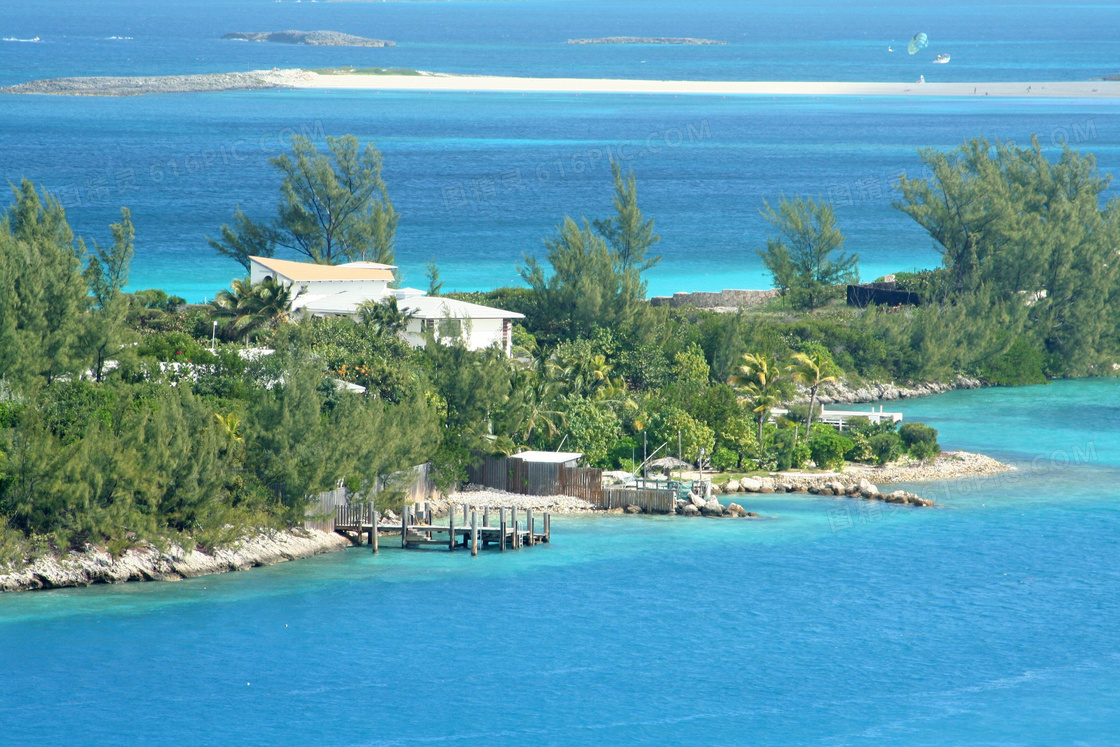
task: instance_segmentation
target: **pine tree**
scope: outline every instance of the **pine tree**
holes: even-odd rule
[[[774,284],[788,297],[795,308],[815,309],[841,294],[841,284],[858,281],[858,256],[843,254],[843,236],[836,226],[833,208],[827,203],[799,197],[791,200],[782,197],[776,210],[765,202],[762,214],[777,231],[777,235],[768,238],[766,249],[758,253],[763,263],[773,276]]]
[[[619,162],[611,160],[611,168],[615,193],[613,202],[616,214],[609,218],[592,222],[595,229],[617,255],[618,262],[623,270],[636,269],[641,272],[651,269],[660,262],[661,256],[648,257],[648,250],[660,240],[660,236],[653,231],[654,220],[645,220],[637,204],[636,181],[633,171],[624,180]]]
[[[80,240],[76,241],[58,201],[45,192],[40,196],[29,181],[24,180],[18,188],[13,188],[15,203],[0,219],[0,377],[18,386],[48,383],[62,375],[80,373],[84,362],[79,340],[89,302],[86,283],[82,275],[82,265],[85,249]]]
[[[84,274],[95,305],[86,317],[81,336],[81,346],[90,361],[93,378],[99,382],[103,379],[108,361],[119,357],[130,349],[129,343],[134,338],[126,324],[129,303],[120,292],[127,282],[131,260],[134,254],[134,229],[128,208],[121,208],[122,222],[110,226],[114,241],[111,247],[102,247],[96,244],[87,264]]]
[[[219,253],[237,260],[249,269],[249,256],[273,256],[277,248],[286,249],[318,263],[335,264],[353,261],[394,262],[395,232],[399,217],[389,198],[386,185],[382,178],[382,157],[371,142],[362,150],[357,138],[349,135],[339,138],[327,137],[328,154],[321,154],[309,137],[292,137],[292,155],[283,154],[270,160],[283,177],[277,218],[268,224],[255,222],[238,209],[234,217],[234,226],[222,225],[220,240],[208,239],[209,245]]]

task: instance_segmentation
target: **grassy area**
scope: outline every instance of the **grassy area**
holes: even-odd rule
[[[343,67],[311,69],[310,71],[322,75],[405,75],[418,76],[423,73],[410,68],[382,68],[378,67],[358,68],[351,66],[341,66]]]

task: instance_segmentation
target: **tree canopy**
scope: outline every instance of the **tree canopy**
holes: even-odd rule
[[[811,309],[821,306],[842,293],[842,284],[858,281],[857,256],[843,253],[844,237],[837,227],[834,212],[830,204],[810,199],[798,197],[792,200],[782,197],[776,209],[764,202],[763,215],[778,233],[767,240],[766,248],[758,253],[764,265],[771,274],[775,285],[790,301],[794,308]]]
[[[390,200],[382,174],[382,155],[371,142],[362,149],[356,136],[348,135],[339,138],[327,137],[328,154],[320,153],[309,137],[299,136],[292,137],[292,155],[283,154],[269,160],[282,176],[276,219],[268,222],[255,222],[238,207],[233,226],[222,225],[220,239],[208,239],[209,244],[218,253],[236,260],[249,269],[248,257],[253,255],[271,257],[279,247],[318,263],[336,264],[354,261],[369,261],[390,264],[394,261],[395,232],[399,217]]]

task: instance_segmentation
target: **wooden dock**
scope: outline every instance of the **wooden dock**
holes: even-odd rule
[[[532,509],[477,507],[459,506],[451,511],[445,524],[433,522],[430,509],[423,503],[404,507],[398,521],[388,521],[369,504],[337,506],[334,521],[334,532],[355,534],[359,545],[365,538],[373,553],[378,553],[382,536],[399,537],[401,549],[413,549],[431,546],[442,546],[451,551],[458,549],[469,550],[472,556],[477,555],[479,550],[495,546],[499,552],[550,542],[550,513],[540,514],[541,531],[537,531],[537,518]]]

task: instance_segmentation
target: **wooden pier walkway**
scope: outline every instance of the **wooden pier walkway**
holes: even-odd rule
[[[550,542],[550,513],[542,514],[542,531],[537,532],[536,517],[532,509],[524,509],[524,523],[519,517],[519,509],[502,507],[496,509],[461,506],[449,513],[447,525],[433,523],[430,509],[422,504],[403,507],[399,521],[387,521],[369,504],[337,506],[334,527],[335,532],[356,534],[359,545],[365,537],[373,553],[378,553],[381,535],[399,536],[402,550],[441,545],[451,551],[461,548],[470,550],[472,557],[480,550],[495,544],[500,552]]]

